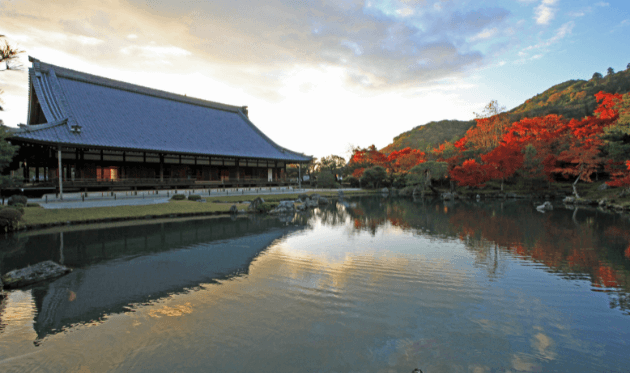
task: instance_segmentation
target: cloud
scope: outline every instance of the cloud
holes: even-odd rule
[[[544,56],[544,54],[550,46],[559,42],[566,37],[571,34],[575,24],[573,21],[571,21],[564,24],[559,28],[558,28],[553,36],[534,45],[531,45],[525,48],[518,52],[518,56],[522,58],[514,62],[518,64],[526,62],[529,60],[538,59]],[[535,55],[528,58],[529,54],[536,51],[539,52]]]
[[[481,32],[469,39],[472,43],[472,41],[476,41],[488,39],[494,36],[498,33],[498,29],[499,28],[495,27],[494,28],[481,30]]]
[[[284,76],[273,72],[325,67],[342,69],[349,87],[365,90],[397,90],[424,85],[490,62],[482,51],[475,49],[475,42],[482,40],[487,44],[497,43],[495,36],[511,13],[505,9],[444,2],[394,0],[392,7],[360,0],[308,2],[281,0],[271,3],[224,0],[199,3],[168,0],[112,0],[105,4],[84,4],[80,2],[24,0],[17,2],[4,3],[2,11],[11,19],[11,26],[18,34],[57,33],[67,37],[56,48],[103,65],[113,64],[141,69],[158,56],[165,67],[176,64],[188,73],[198,69],[198,65],[178,63],[177,58],[187,58],[217,67],[224,66],[239,72],[237,77],[223,73],[221,78],[236,81],[247,75],[251,85],[261,84],[273,89],[274,80],[279,87]],[[155,40],[157,45],[137,45],[140,36],[145,40]],[[441,6],[438,12],[434,7],[435,3]]]
[[[596,2],[595,6],[604,7],[608,7],[610,4],[606,2],[601,1],[597,3]]]
[[[558,1],[556,0],[543,0],[540,5],[536,8],[535,12],[536,16],[535,19],[537,24],[541,24],[545,25],[549,23],[555,16],[556,10],[558,9],[552,6]]]

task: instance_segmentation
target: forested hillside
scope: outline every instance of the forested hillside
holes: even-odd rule
[[[393,142],[380,151],[386,154],[409,147],[413,149],[425,150],[434,148],[446,141],[455,142],[464,136],[467,130],[475,124],[474,120],[469,121],[449,120],[444,120],[436,122],[430,122],[424,125],[418,126],[409,131],[403,133],[394,138]]]
[[[579,119],[592,115],[598,104],[595,98],[595,94],[601,91],[616,94],[630,93],[630,69],[625,70],[615,73],[610,69],[605,77],[596,72],[590,80],[572,80],[556,85],[533,97],[508,112],[510,122],[517,122],[524,118],[544,117],[549,114],[557,114],[569,119]],[[442,120],[418,126],[394,138],[392,143],[380,150],[386,154],[408,147],[425,151],[429,148],[434,148],[446,141],[453,143],[462,138],[468,129],[475,125],[475,121]],[[495,98],[500,102],[502,98]]]

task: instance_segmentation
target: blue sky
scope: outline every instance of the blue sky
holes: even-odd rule
[[[605,74],[608,67],[623,71],[630,61],[627,36],[630,32],[630,1],[545,0],[479,1],[432,0],[254,1],[107,0],[95,2],[76,1],[0,0],[0,33],[26,51],[24,65],[28,66],[26,55],[69,68],[204,99],[236,105],[248,105],[253,122],[280,145],[320,157],[332,154],[345,155],[349,145],[384,147],[399,133],[433,120],[450,119],[469,120],[491,100],[497,100],[508,109],[558,83],[571,79],[589,79],[595,71]],[[0,116],[10,127],[26,121],[27,95],[26,72],[0,72],[5,110]]]

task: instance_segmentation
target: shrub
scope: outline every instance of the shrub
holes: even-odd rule
[[[186,196],[182,194],[175,194],[170,198],[173,200],[185,200],[186,198]]]
[[[22,218],[22,212],[14,208],[5,208],[0,211],[0,228],[4,228],[5,232],[6,231],[14,230],[18,225]]]
[[[382,185],[386,182],[387,174],[385,167],[380,166],[375,166],[364,171],[363,175],[361,178],[361,182],[364,188],[370,184],[373,188],[377,188]]]
[[[21,204],[24,206],[28,205],[27,204],[27,197],[22,195],[13,195],[8,199],[8,203],[6,203],[10,206],[13,206],[17,204]]]
[[[354,188],[358,188],[360,185],[359,179],[353,176],[349,176],[345,178],[344,177],[344,182],[350,183],[349,184],[350,186]]]
[[[278,205],[277,203],[271,204],[273,203],[263,202],[265,203],[258,204],[256,207],[255,211],[259,213],[266,213],[270,211]]]
[[[37,203],[27,203],[26,207],[39,207],[41,206]]]
[[[337,186],[336,179],[335,181],[335,176],[329,171],[323,171],[319,173],[317,180],[317,186],[320,188],[336,188]]]
[[[24,208],[25,206],[23,204],[19,203],[14,205],[13,204],[12,208],[17,210],[21,213],[23,214],[24,212]]]
[[[188,198],[188,200],[192,201],[196,201],[201,200],[202,197],[199,195],[189,195]]]

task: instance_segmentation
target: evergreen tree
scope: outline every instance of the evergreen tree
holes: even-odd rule
[[[607,70],[607,76],[613,75],[614,73],[614,69],[611,67],[610,66]]]

